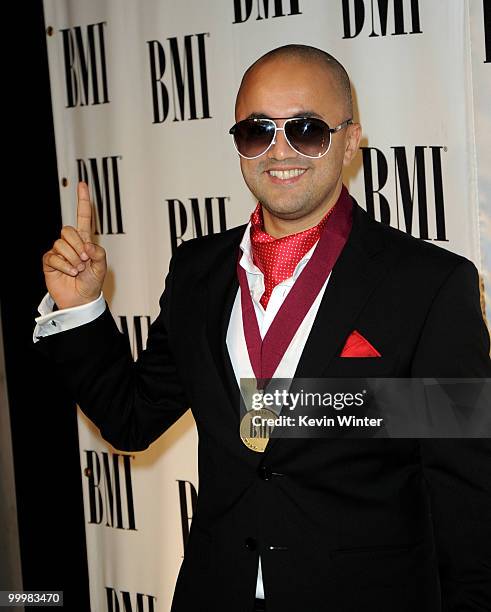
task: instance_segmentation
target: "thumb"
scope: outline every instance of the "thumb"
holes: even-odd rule
[[[97,244],[89,242],[85,242],[84,247],[86,251],[90,258],[94,261],[100,261],[105,259],[105,250]]]
[[[96,271],[105,272],[106,264],[106,254],[105,249],[98,245],[87,241],[84,245],[85,250],[91,261],[93,269]]]

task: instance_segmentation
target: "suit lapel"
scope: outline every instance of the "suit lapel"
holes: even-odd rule
[[[334,268],[316,317],[295,373],[295,378],[325,376],[331,360],[339,355],[343,344],[353,329],[356,319],[371,294],[387,271],[391,260],[379,234],[373,226],[374,222],[370,220],[364,210],[356,206],[352,232]]]
[[[330,361],[340,354],[344,342],[353,329],[357,318],[371,294],[385,275],[391,263],[390,256],[377,229],[377,223],[370,219],[364,210],[355,204],[353,227],[349,238],[333,270],[296,370],[294,378],[320,378],[328,375]],[[271,452],[281,438],[271,438],[266,448],[266,453]],[[291,391],[295,388],[294,382]]]
[[[206,313],[207,329],[207,335],[210,349],[220,378],[223,382],[238,420],[239,410],[240,393],[226,344],[226,337],[233,304],[238,290],[238,281],[236,273],[236,265],[239,252],[239,247],[246,225],[231,230],[229,239],[225,242],[216,256],[215,261],[211,267],[212,271],[208,278]]]

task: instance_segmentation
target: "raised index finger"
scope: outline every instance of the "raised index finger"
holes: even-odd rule
[[[78,182],[78,189],[77,220],[77,229],[82,239],[86,242],[91,240],[92,226],[91,227],[92,209],[88,187],[85,182]]]

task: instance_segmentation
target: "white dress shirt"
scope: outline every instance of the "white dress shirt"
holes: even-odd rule
[[[244,234],[240,247],[243,252],[240,263],[246,272],[249,288],[254,306],[261,338],[265,336],[271,324],[295,282],[314,252],[317,243],[310,249],[297,265],[292,276],[274,287],[265,311],[259,300],[264,292],[264,276],[260,269],[253,263],[250,235],[250,222]],[[239,388],[241,378],[255,378],[249,357],[243,329],[241,306],[241,295],[239,287],[233,306],[226,337],[227,347]],[[305,317],[298,328],[275,371],[274,377],[290,379],[293,377],[315,318],[328,281],[328,277]],[[261,558],[259,558],[258,575],[256,589],[256,598],[265,598],[262,577]]]
[[[262,272],[253,262],[250,237],[250,222],[245,231],[240,247],[243,253],[239,264],[245,269],[261,337],[263,338],[292,287],[312,255],[317,242],[298,263],[292,276],[274,287],[265,311],[260,303],[260,299],[264,291],[264,277]],[[53,311],[54,301],[47,292],[38,309],[40,316],[35,319],[36,325],[33,336],[34,343],[39,337],[61,332],[90,322],[100,316],[105,309],[105,301],[102,293],[92,302],[81,306]],[[241,378],[255,378],[247,350],[242,321],[240,287],[234,301],[227,332],[226,341],[231,361],[239,388]],[[328,281],[328,277],[304,319],[303,319],[274,374],[276,378],[293,378],[300,358],[315,318]],[[256,597],[265,598],[262,577],[261,559],[259,557]]]
[[[62,332],[90,322],[96,319],[104,312],[106,307],[105,301],[102,291],[96,300],[80,306],[53,311],[54,305],[54,300],[48,292],[46,294],[38,307],[39,317],[35,318],[36,324],[33,334],[33,341],[37,342],[39,338]]]

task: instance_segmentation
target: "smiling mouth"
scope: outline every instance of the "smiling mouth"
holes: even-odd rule
[[[268,170],[267,173],[271,178],[279,179],[283,181],[297,178],[301,176],[306,172],[306,168],[294,168],[296,169],[280,170]]]

